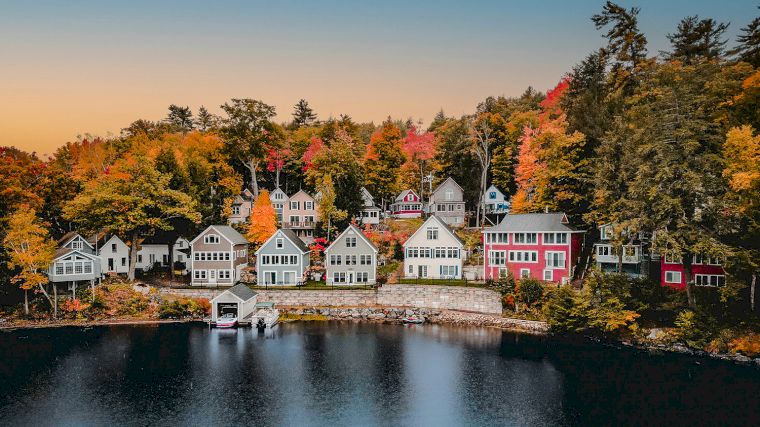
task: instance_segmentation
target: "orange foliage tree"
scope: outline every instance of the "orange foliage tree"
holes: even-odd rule
[[[259,194],[255,201],[251,211],[246,237],[253,245],[253,251],[257,250],[266,240],[274,234],[277,229],[277,222],[276,213],[270,201],[268,190],[262,190]]]

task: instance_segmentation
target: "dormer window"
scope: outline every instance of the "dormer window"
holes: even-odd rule
[[[204,237],[204,244],[219,244],[220,240],[219,236],[215,234],[210,234],[205,236]]]
[[[79,240],[76,240],[72,241],[72,249],[77,250],[81,250],[83,247],[83,243]]]

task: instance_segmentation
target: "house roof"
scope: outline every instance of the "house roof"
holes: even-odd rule
[[[460,190],[464,191],[460,185],[451,177],[449,175],[449,177],[437,186],[433,192],[434,195],[441,189],[449,182],[451,182],[458,187],[459,187]]]
[[[297,236],[293,230],[287,229],[279,229],[269,237],[259,248],[256,252],[257,255],[262,249],[266,247],[273,238],[279,234],[281,234],[289,240],[298,249],[303,253],[308,253],[310,250],[302,240]]]
[[[97,256],[83,252],[82,251],[64,247],[62,247],[57,249],[54,255],[54,261],[60,258],[68,255],[72,253],[76,253],[93,260],[98,260],[99,258]]]
[[[249,242],[245,237],[232,227],[228,225],[212,225],[198,235],[193,241],[194,242],[202,235],[206,233],[209,229],[213,229],[221,235],[233,245],[242,244],[246,244]]]
[[[411,192],[412,193],[419,199],[419,195],[413,190],[411,189],[405,189],[407,190],[403,190],[396,198],[395,201],[398,202],[405,201],[403,200],[407,194]]]
[[[527,214],[509,214],[497,225],[486,229],[483,231],[527,232],[583,232],[569,224],[566,214],[562,213],[531,213]]]
[[[376,252],[378,251],[377,247],[374,244],[369,238],[367,238],[361,230],[353,224],[349,224],[349,226],[328,246],[325,250],[326,254],[344,235],[350,230],[352,230],[357,234]]]
[[[215,300],[224,294],[228,292],[232,294],[243,302],[245,302],[249,300],[258,294],[246,285],[241,283],[228,289],[215,297],[212,301]]]
[[[302,189],[298,189],[300,190],[288,198],[290,199],[294,198],[297,196],[302,193],[304,195],[310,199],[314,200],[314,197],[313,197],[303,190]]]
[[[451,228],[448,224],[445,223],[442,219],[435,215],[431,215],[406,241],[402,246],[406,246],[406,243],[412,240],[412,238],[424,228],[430,221],[436,222],[456,240],[460,244],[464,247],[464,243],[459,237]]]
[[[166,245],[173,244],[181,237],[179,233],[175,230],[168,231],[158,230],[152,235],[146,236],[142,241],[141,245]]]

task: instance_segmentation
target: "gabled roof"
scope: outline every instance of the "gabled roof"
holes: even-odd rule
[[[99,257],[82,251],[64,247],[61,247],[56,250],[53,261],[57,260],[62,257],[66,256],[70,254],[75,253],[87,258],[94,260],[99,260]]]
[[[410,237],[406,240],[402,246],[406,246],[407,242],[411,241],[414,236],[415,236],[422,230],[431,222],[435,222],[443,229],[451,235],[460,245],[464,246],[464,243],[454,231],[441,219],[435,215],[431,215]]]
[[[486,194],[492,191],[496,191],[502,198],[506,199],[506,198],[503,192],[496,187],[496,186],[492,184],[487,188],[485,192]]]
[[[233,245],[242,244],[246,244],[248,243],[247,239],[243,236],[236,230],[230,226],[226,225],[211,225],[204,230],[195,237],[190,243],[191,245],[203,235],[207,233],[209,230],[213,230],[222,236],[226,240]]]
[[[374,244],[369,238],[367,238],[359,228],[352,224],[349,225],[330,245],[324,250],[326,254],[349,230],[352,230],[358,235],[376,252],[378,251],[377,247]]]
[[[58,241],[58,247],[62,247],[66,245],[73,240],[77,238],[81,238],[87,245],[94,249],[91,243],[82,237],[78,232],[74,231],[70,231],[63,235]]]
[[[570,225],[565,213],[530,213],[528,214],[507,214],[498,225],[484,229],[484,231],[525,232],[584,232]]]
[[[107,233],[102,231],[94,234],[90,236],[85,239],[90,245],[99,249],[109,240],[116,235],[110,235]]]
[[[281,235],[289,240],[294,246],[302,252],[300,253],[306,253],[310,252],[309,248],[306,245],[292,230],[288,229],[278,229],[262,244],[256,252],[257,255],[264,248],[272,241],[276,236]]]
[[[284,197],[280,200],[286,200],[288,197],[286,193],[281,189],[279,187],[275,189],[269,194],[270,200],[270,201],[274,201],[275,200],[274,197],[275,194],[282,194]]]
[[[211,300],[213,301],[220,297],[224,294],[229,292],[239,299],[241,302],[245,302],[249,300],[258,294],[246,285],[241,283],[234,286],[226,290],[218,295]]]
[[[448,183],[450,182],[457,186],[463,193],[464,191],[462,188],[453,178],[449,176],[449,177],[436,187],[437,188],[433,191],[433,195],[434,195]]]
[[[246,188],[241,192],[240,196],[247,200],[253,200],[254,198],[254,194],[247,188]]]
[[[362,187],[361,188],[361,193],[365,208],[366,207],[370,207],[374,206],[374,199],[371,193],[364,186]]]
[[[403,190],[396,198],[395,201],[398,202],[402,202],[407,194],[411,192],[412,193],[419,199],[419,196],[414,190],[410,189],[405,189],[407,190]]]
[[[306,192],[301,189],[298,189],[300,190],[288,198],[291,199],[302,193],[310,199],[314,200],[314,197],[313,197]]]

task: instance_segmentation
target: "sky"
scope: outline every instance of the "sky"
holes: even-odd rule
[[[442,108],[448,116],[469,113],[487,96],[518,96],[529,86],[544,91],[553,87],[572,66],[605,42],[589,19],[602,8],[602,0],[400,1],[393,0],[373,1],[165,1],[137,0],[114,2],[91,0],[4,1],[0,8],[0,144],[45,154],[81,135],[113,136],[137,118],[161,120],[170,104],[187,105],[194,111],[203,104],[213,113],[220,113],[219,105],[232,98],[256,98],[276,107],[279,121],[288,121],[294,104],[304,97],[321,119],[348,113],[356,121],[381,121],[388,117],[428,121]],[[728,34],[732,40],[740,29],[760,13],[757,0],[713,1],[709,0],[619,1],[619,5],[640,7],[640,27],[648,38],[650,55],[668,48],[666,33],[673,32],[680,18],[695,14],[731,23]]]

